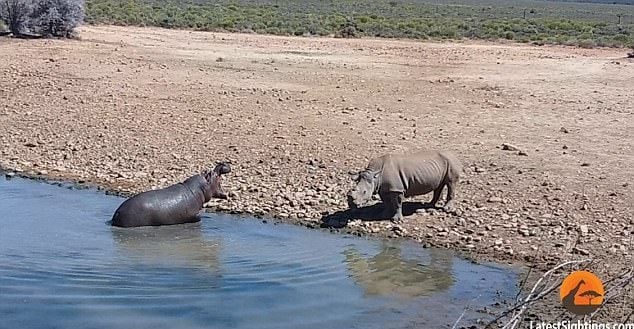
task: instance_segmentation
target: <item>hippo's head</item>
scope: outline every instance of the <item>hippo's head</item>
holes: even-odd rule
[[[231,171],[229,164],[222,162],[215,166],[213,170],[204,172],[203,175],[207,183],[204,187],[203,191],[205,199],[205,202],[208,202],[211,198],[226,199],[227,197],[221,185],[222,175],[230,173]]]
[[[373,195],[378,189],[379,171],[371,171],[366,169],[357,173],[350,174],[355,183],[354,187],[348,192],[347,196],[348,206],[352,209],[364,206],[371,200]]]

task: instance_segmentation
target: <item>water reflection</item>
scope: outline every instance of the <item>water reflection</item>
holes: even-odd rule
[[[394,296],[412,298],[431,295],[436,292],[444,291],[450,288],[454,282],[452,271],[453,259],[448,253],[439,250],[429,249],[429,263],[423,264],[419,256],[417,260],[406,258],[398,245],[385,242],[381,244],[381,251],[372,257],[366,257],[353,248],[347,249],[343,252],[348,269],[356,283],[362,287],[366,295]]]
[[[112,236],[118,249],[125,256],[145,265],[175,267],[181,267],[201,269],[217,274],[221,270],[219,255],[221,248],[221,239],[210,239],[204,237],[200,222],[180,225],[155,227],[125,228],[112,227]]]

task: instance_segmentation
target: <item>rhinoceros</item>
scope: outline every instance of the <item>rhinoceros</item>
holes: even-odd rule
[[[402,221],[402,203],[404,198],[421,195],[434,192],[432,200],[428,205],[434,207],[440,198],[444,187],[447,186],[447,199],[444,206],[444,210],[450,212],[454,210],[454,196],[462,169],[462,165],[453,153],[445,151],[425,150],[416,150],[401,154],[392,153],[381,156],[370,161],[366,169],[351,174],[356,185],[347,193],[348,204],[351,210],[365,205],[371,200],[373,195],[378,194],[384,205],[384,211],[380,218],[389,218],[393,221]]]

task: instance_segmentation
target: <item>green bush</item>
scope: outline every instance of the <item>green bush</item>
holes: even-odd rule
[[[612,46],[628,46],[634,44],[634,21],[617,26],[613,14],[617,9],[626,16],[634,16],[634,6],[611,7],[607,5],[599,9],[581,4],[562,5],[555,3],[546,7],[535,7],[532,15],[526,19],[522,18],[524,9],[510,5],[486,6],[464,0],[456,0],[459,5],[431,4],[417,1],[413,2],[356,0],[334,1],[303,0],[289,1],[279,5],[276,0],[261,0],[257,2],[250,0],[198,0],[186,1],[164,0],[87,0],[85,22],[95,24],[104,23],[109,24],[151,26],[205,30],[253,31],[257,33],[297,35],[335,35],[387,37],[451,39],[466,38],[496,39],[503,38],[520,42],[529,42],[562,44]]]

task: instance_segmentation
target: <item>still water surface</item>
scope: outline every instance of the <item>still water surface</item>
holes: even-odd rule
[[[473,264],[442,250],[425,249],[413,243],[401,243],[331,234],[288,225],[265,224],[255,219],[206,214],[200,223],[171,226],[129,229],[113,228],[106,223],[123,199],[92,190],[78,190],[17,178],[9,180],[0,177],[0,328],[334,328],[437,328],[455,322],[467,304],[481,306],[514,295],[518,274],[506,268]],[[484,315],[468,311],[464,319],[476,319]]]

